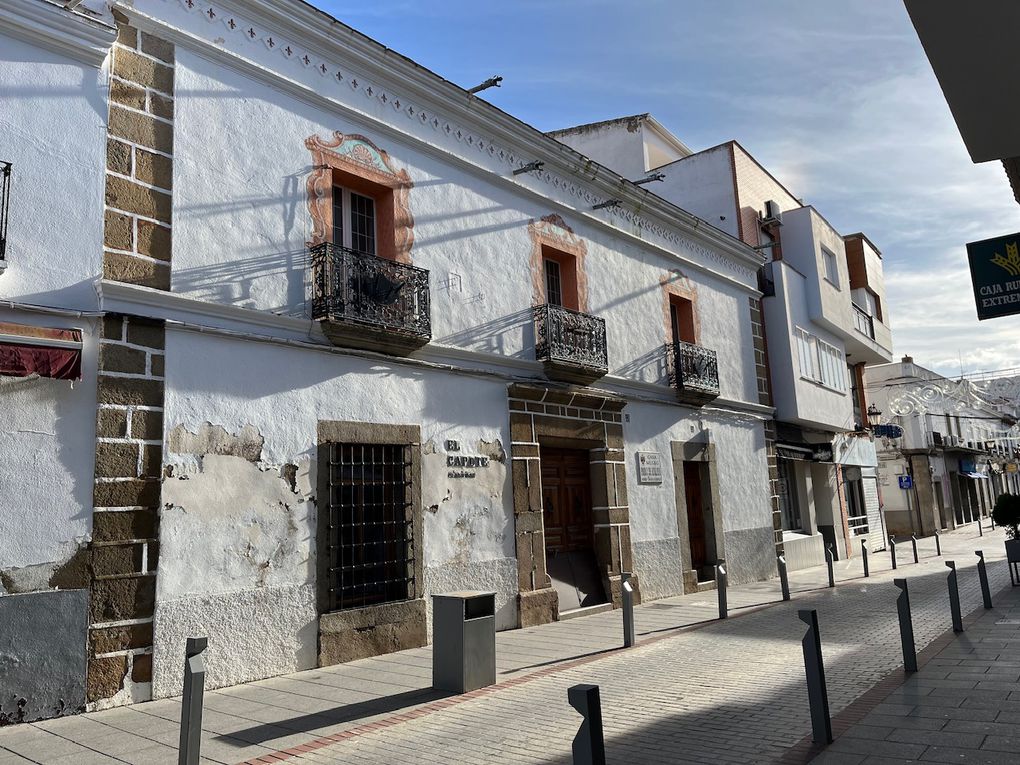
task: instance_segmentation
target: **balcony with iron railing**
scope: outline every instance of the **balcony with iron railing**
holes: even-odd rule
[[[536,342],[536,358],[544,364],[547,377],[551,379],[582,384],[591,383],[607,374],[608,366],[605,322],[602,318],[571,310],[560,306],[546,304],[534,307]]]
[[[863,334],[870,339],[875,340],[874,318],[862,308],[855,303],[852,303],[854,318],[854,326],[857,331]]]
[[[670,383],[676,389],[678,398],[682,403],[700,406],[720,396],[720,389],[717,356],[716,351],[688,342],[679,341],[666,345]]]
[[[334,345],[405,355],[429,342],[431,338],[429,275],[427,270],[389,260],[329,243],[322,243],[311,248],[310,253],[313,276],[313,318],[320,321],[324,333]]]

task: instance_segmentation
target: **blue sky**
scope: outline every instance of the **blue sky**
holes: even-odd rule
[[[863,230],[883,252],[895,352],[950,376],[972,371],[1020,367],[1020,316],[977,322],[966,264],[965,242],[1020,231],[1020,211],[999,163],[972,164],[900,0],[858,0],[852,3],[803,0],[612,0],[512,0],[505,2],[374,0],[371,4],[317,0],[317,5],[348,24],[454,82],[469,87],[497,73],[505,78],[501,88],[486,91],[484,98],[542,131],[648,111],[695,151],[735,138],[806,203],[813,204],[844,234]]]

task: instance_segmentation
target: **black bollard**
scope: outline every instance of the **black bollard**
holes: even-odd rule
[[[911,537],[911,542],[914,562],[915,564],[919,562],[919,559],[916,536],[912,534]]]
[[[894,537],[890,535],[889,540],[889,548],[891,560],[891,565],[893,570],[897,570],[896,547],[896,543]]]
[[[200,758],[203,706],[205,668],[203,655],[208,642],[206,637],[187,638],[179,745],[178,765],[198,765]]]
[[[789,601],[791,598],[788,575],[787,565],[784,554],[777,555],[777,566],[779,575],[783,601]]]
[[[984,532],[983,527],[983,519],[979,510],[978,519],[978,523],[977,523],[979,531],[979,536],[982,537]]]
[[[912,622],[907,583],[907,579],[895,579],[894,583],[901,591],[897,599],[897,607],[904,666],[905,672],[916,672],[918,668],[914,635],[912,627]]]
[[[938,531],[936,530],[934,535],[935,537],[936,548],[936,552],[937,556],[941,556],[942,554],[941,550],[940,535]]]
[[[621,586],[624,638],[624,647],[632,647],[635,643],[634,599],[633,594],[633,589],[629,582],[632,574],[624,571],[621,575]]]
[[[862,557],[864,576],[866,578],[870,576],[869,571],[868,555],[867,540],[862,540],[861,543]]]
[[[828,578],[828,585],[830,588],[835,587],[834,572],[834,557],[831,544],[826,547],[825,554]]]
[[[726,619],[728,615],[727,588],[727,575],[724,560],[720,559],[716,565],[715,570],[715,576],[717,587],[719,619]]]
[[[958,580],[955,561],[948,560],[944,563],[950,570],[947,580],[949,593],[950,605],[954,633],[960,633],[964,631],[960,607],[960,601],[958,587]]]
[[[798,610],[798,617],[809,627],[802,640],[802,644],[812,725],[812,738],[815,743],[825,745],[833,742],[832,733],[820,640],[816,610]]]
[[[993,608],[984,556],[983,551],[979,550],[974,552],[978,557],[978,562],[977,567],[982,595],[984,608],[989,610]]]
[[[568,701],[573,708],[581,714],[583,720],[573,740],[572,749],[573,765],[606,765],[605,749],[599,686],[590,684],[579,684],[568,688]]]

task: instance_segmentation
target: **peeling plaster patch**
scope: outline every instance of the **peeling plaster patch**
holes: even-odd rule
[[[66,556],[60,560],[21,567],[16,567],[0,570],[0,592],[12,594],[36,592],[54,589],[68,590],[87,588],[89,580],[88,567],[89,556],[86,542],[82,541],[66,545],[72,549]]]
[[[194,434],[183,425],[178,425],[169,432],[168,447],[170,453],[204,455],[219,455],[240,457],[250,462],[255,463],[260,461],[265,440],[257,428],[250,424],[246,425],[236,435],[228,432],[220,425],[213,425],[207,421],[202,424]]]
[[[272,586],[302,584],[314,581],[314,505],[309,459],[293,465],[293,487],[280,467],[259,467],[243,457],[209,454],[198,460],[182,459],[175,467],[175,478],[164,481],[160,529],[160,555],[157,591],[159,600]]]
[[[505,464],[506,460],[506,453],[503,447],[501,440],[497,438],[492,442],[481,440],[478,443],[479,453],[499,463]]]

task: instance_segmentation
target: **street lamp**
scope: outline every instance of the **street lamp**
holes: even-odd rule
[[[874,429],[879,425],[882,413],[874,404],[870,404],[867,409],[867,418],[869,426]]]

